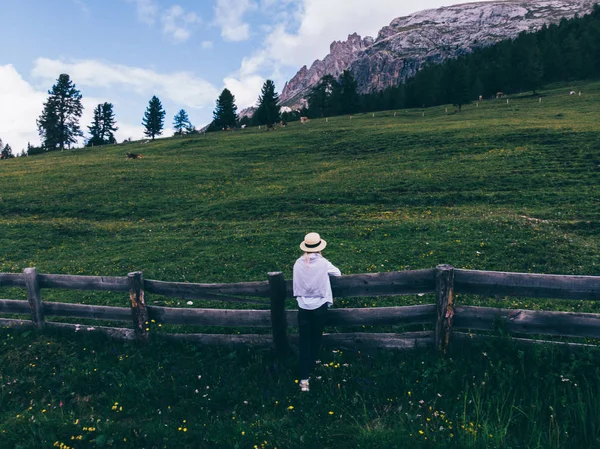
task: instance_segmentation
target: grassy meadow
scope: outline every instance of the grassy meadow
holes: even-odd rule
[[[265,280],[269,271],[283,271],[288,280],[304,234],[316,230],[330,243],[324,254],[346,274],[430,268],[445,262],[459,268],[558,274],[600,275],[600,193],[600,83],[550,87],[540,101],[530,94],[466,105],[461,113],[442,107],[381,112],[317,120],[267,132],[257,128],[61,152],[0,162],[0,272],[20,272],[34,266],[40,273],[121,276],[142,270],[146,279],[203,283]],[[0,336],[0,448],[87,447],[144,448],[438,448],[600,448],[600,353],[592,349],[575,353],[551,347],[524,349],[507,340],[455,349],[446,360],[425,352],[364,354],[325,350],[308,395],[301,395],[295,381],[296,360],[277,361],[266,351],[197,347],[154,340],[148,347],[110,342],[88,336],[77,339],[3,329]],[[457,295],[460,304],[600,313],[598,302]],[[42,290],[43,300],[128,307],[127,294]],[[384,297],[337,300],[336,307],[372,307],[433,302],[433,296]],[[224,304],[146,296],[147,303],[186,307],[232,307]],[[26,299],[24,290],[0,288],[0,299]],[[126,151],[143,154],[143,159],[126,160]],[[581,96],[568,96],[570,90],[582,91]]]

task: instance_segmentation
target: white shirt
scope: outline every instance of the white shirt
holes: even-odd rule
[[[293,272],[293,293],[297,300],[299,307],[308,310],[313,310],[318,308],[325,304],[333,305],[333,298],[329,276],[341,276],[341,271],[321,255],[317,253],[313,253],[309,255],[308,264],[304,255],[297,259],[294,265]]]

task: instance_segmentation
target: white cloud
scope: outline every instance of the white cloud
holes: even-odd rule
[[[182,7],[178,5],[175,5],[166,11],[162,18],[163,28],[164,34],[171,36],[175,42],[179,43],[184,42],[191,37],[190,26],[194,24],[200,23],[199,17],[193,12],[186,13]]]
[[[155,94],[164,100],[165,98],[182,106],[200,109],[208,106],[212,107],[214,100],[219,94],[218,90],[211,83],[188,72],[159,73],[153,70],[116,64],[111,64],[93,60],[86,60],[71,62],[39,58],[35,61],[31,76],[47,83],[53,82],[62,73],[68,73],[78,87],[122,87],[131,90],[140,95],[150,96]]]
[[[137,10],[138,18],[141,22],[149,24],[154,24],[158,13],[158,6],[154,0],[125,0],[129,3],[133,3],[136,4]]]
[[[240,110],[250,106],[256,105],[260,92],[265,80],[266,79],[259,75],[248,75],[250,76],[237,77],[228,77],[224,79],[225,88],[229,89],[236,99],[236,104]]]
[[[42,111],[43,103],[48,95],[44,92],[37,91],[26,82],[11,64],[0,67],[0,104],[0,137],[6,143],[10,144],[14,153],[20,153],[22,149],[26,149],[28,142],[39,144],[36,121]]]
[[[250,27],[248,23],[244,22],[244,15],[249,12],[257,9],[257,5],[250,0],[217,0],[215,7],[215,24],[221,28],[221,35],[224,40],[235,42],[248,40],[250,36]]]
[[[211,41],[204,41],[201,43],[201,47],[204,49],[212,49],[214,47],[214,43]]]

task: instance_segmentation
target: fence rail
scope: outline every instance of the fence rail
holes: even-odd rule
[[[0,325],[15,327],[55,328],[75,332],[98,332],[120,340],[147,340],[151,321],[162,324],[245,328],[271,328],[273,334],[160,334],[165,338],[219,345],[252,345],[262,347],[274,347],[278,354],[286,354],[297,336],[288,334],[288,323],[297,323],[297,311],[285,309],[286,300],[292,297],[292,281],[284,279],[283,272],[269,273],[267,281],[220,284],[177,283],[144,279],[140,271],[121,277],[38,274],[35,268],[27,268],[24,273],[0,273],[0,287],[26,288],[28,301],[0,299],[0,314],[30,315],[30,319],[0,319]],[[348,275],[330,279],[335,297],[382,296],[436,293],[436,304],[396,307],[332,309],[328,314],[328,326],[433,325],[433,331],[394,333],[367,333],[363,332],[326,334],[324,342],[342,347],[405,349],[432,345],[442,352],[446,351],[452,339],[492,338],[491,336],[460,332],[453,333],[453,329],[476,331],[498,331],[519,335],[546,335],[550,336],[600,338],[600,314],[540,311],[462,306],[455,304],[456,293],[469,293],[481,295],[535,297],[586,300],[600,299],[600,276],[551,275],[464,270],[447,265],[441,265],[433,269],[411,271]],[[48,302],[42,302],[42,289],[88,290],[129,293],[130,308]],[[158,307],[146,305],[146,294],[176,298],[228,302],[245,302],[270,306],[262,310]],[[46,322],[46,316],[129,322],[134,325],[131,329],[52,322]],[[520,341],[536,341],[516,338]]]

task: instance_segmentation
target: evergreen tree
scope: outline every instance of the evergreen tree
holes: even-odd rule
[[[512,60],[511,65],[512,76],[511,85],[514,90],[522,91],[533,90],[534,95],[541,83],[543,72],[543,67],[541,57],[541,53],[538,46],[536,35],[523,32],[518,36],[520,37],[513,42],[511,56]]]
[[[91,147],[96,146],[103,145],[104,143],[102,128],[103,128],[102,117],[102,106],[99,104],[94,110],[94,115],[92,123],[88,128],[89,132],[91,136],[86,145]]]
[[[566,39],[561,43],[562,45],[561,51],[562,57],[563,71],[565,76],[564,79],[566,81],[579,78],[579,74],[582,72],[582,68],[584,61],[580,51],[578,41],[576,37],[573,33],[569,33]]]
[[[237,107],[235,103],[235,98],[229,90],[225,88],[216,101],[216,107],[213,113],[213,127],[218,130],[230,128],[234,128],[238,122],[237,111]]]
[[[13,158],[15,157],[13,153],[12,154],[12,149],[9,144],[6,144],[2,150],[1,151],[0,155],[0,159],[6,159]],[[1,147],[1,139],[0,141],[0,149]]]
[[[190,133],[193,127],[189,119],[187,112],[182,108],[174,117],[173,126],[175,130],[175,135],[182,135],[185,133]]]
[[[94,117],[92,123],[88,128],[91,136],[87,143],[87,146],[96,146],[117,143],[113,133],[118,130],[115,123],[115,119],[112,104],[106,102],[103,104],[98,104],[94,111]]]
[[[161,136],[164,125],[165,112],[159,99],[155,96],[153,96],[145,112],[143,121],[142,122],[145,128],[144,134],[154,140],[156,136]]]
[[[312,89],[307,99],[309,104],[308,113],[308,117],[314,118],[319,117],[328,117],[337,114],[339,109],[339,100],[338,96],[340,91],[338,83],[333,76],[328,74],[322,77],[318,84]]]
[[[58,79],[56,84],[48,91],[49,95],[48,100],[44,103],[44,107],[42,113],[37,121],[38,131],[44,146],[48,150],[54,150],[58,148],[62,151],[66,146],[76,142],[77,137],[84,135],[79,126],[79,120],[83,111],[83,107],[81,101],[82,95],[72,82],[68,74],[61,74]]]
[[[103,129],[103,133],[104,141],[108,144],[113,144],[117,143],[114,133],[119,129],[116,126],[116,121],[113,109],[113,104],[106,102],[102,105]]]
[[[253,121],[255,124],[262,125],[273,124],[280,121],[280,107],[278,104],[279,100],[279,96],[275,91],[275,83],[271,80],[267,80],[262,87],[261,94],[258,99],[258,107],[253,116]]]
[[[359,96],[357,90],[357,83],[352,74],[349,70],[344,70],[337,84],[338,92],[334,92],[334,100],[339,100],[339,113],[344,114],[351,114],[357,112],[359,104]]]
[[[446,67],[447,71],[444,84],[446,88],[447,101],[457,107],[459,112],[462,110],[462,105],[467,104],[470,100],[470,93],[469,72],[464,58],[451,61]]]

